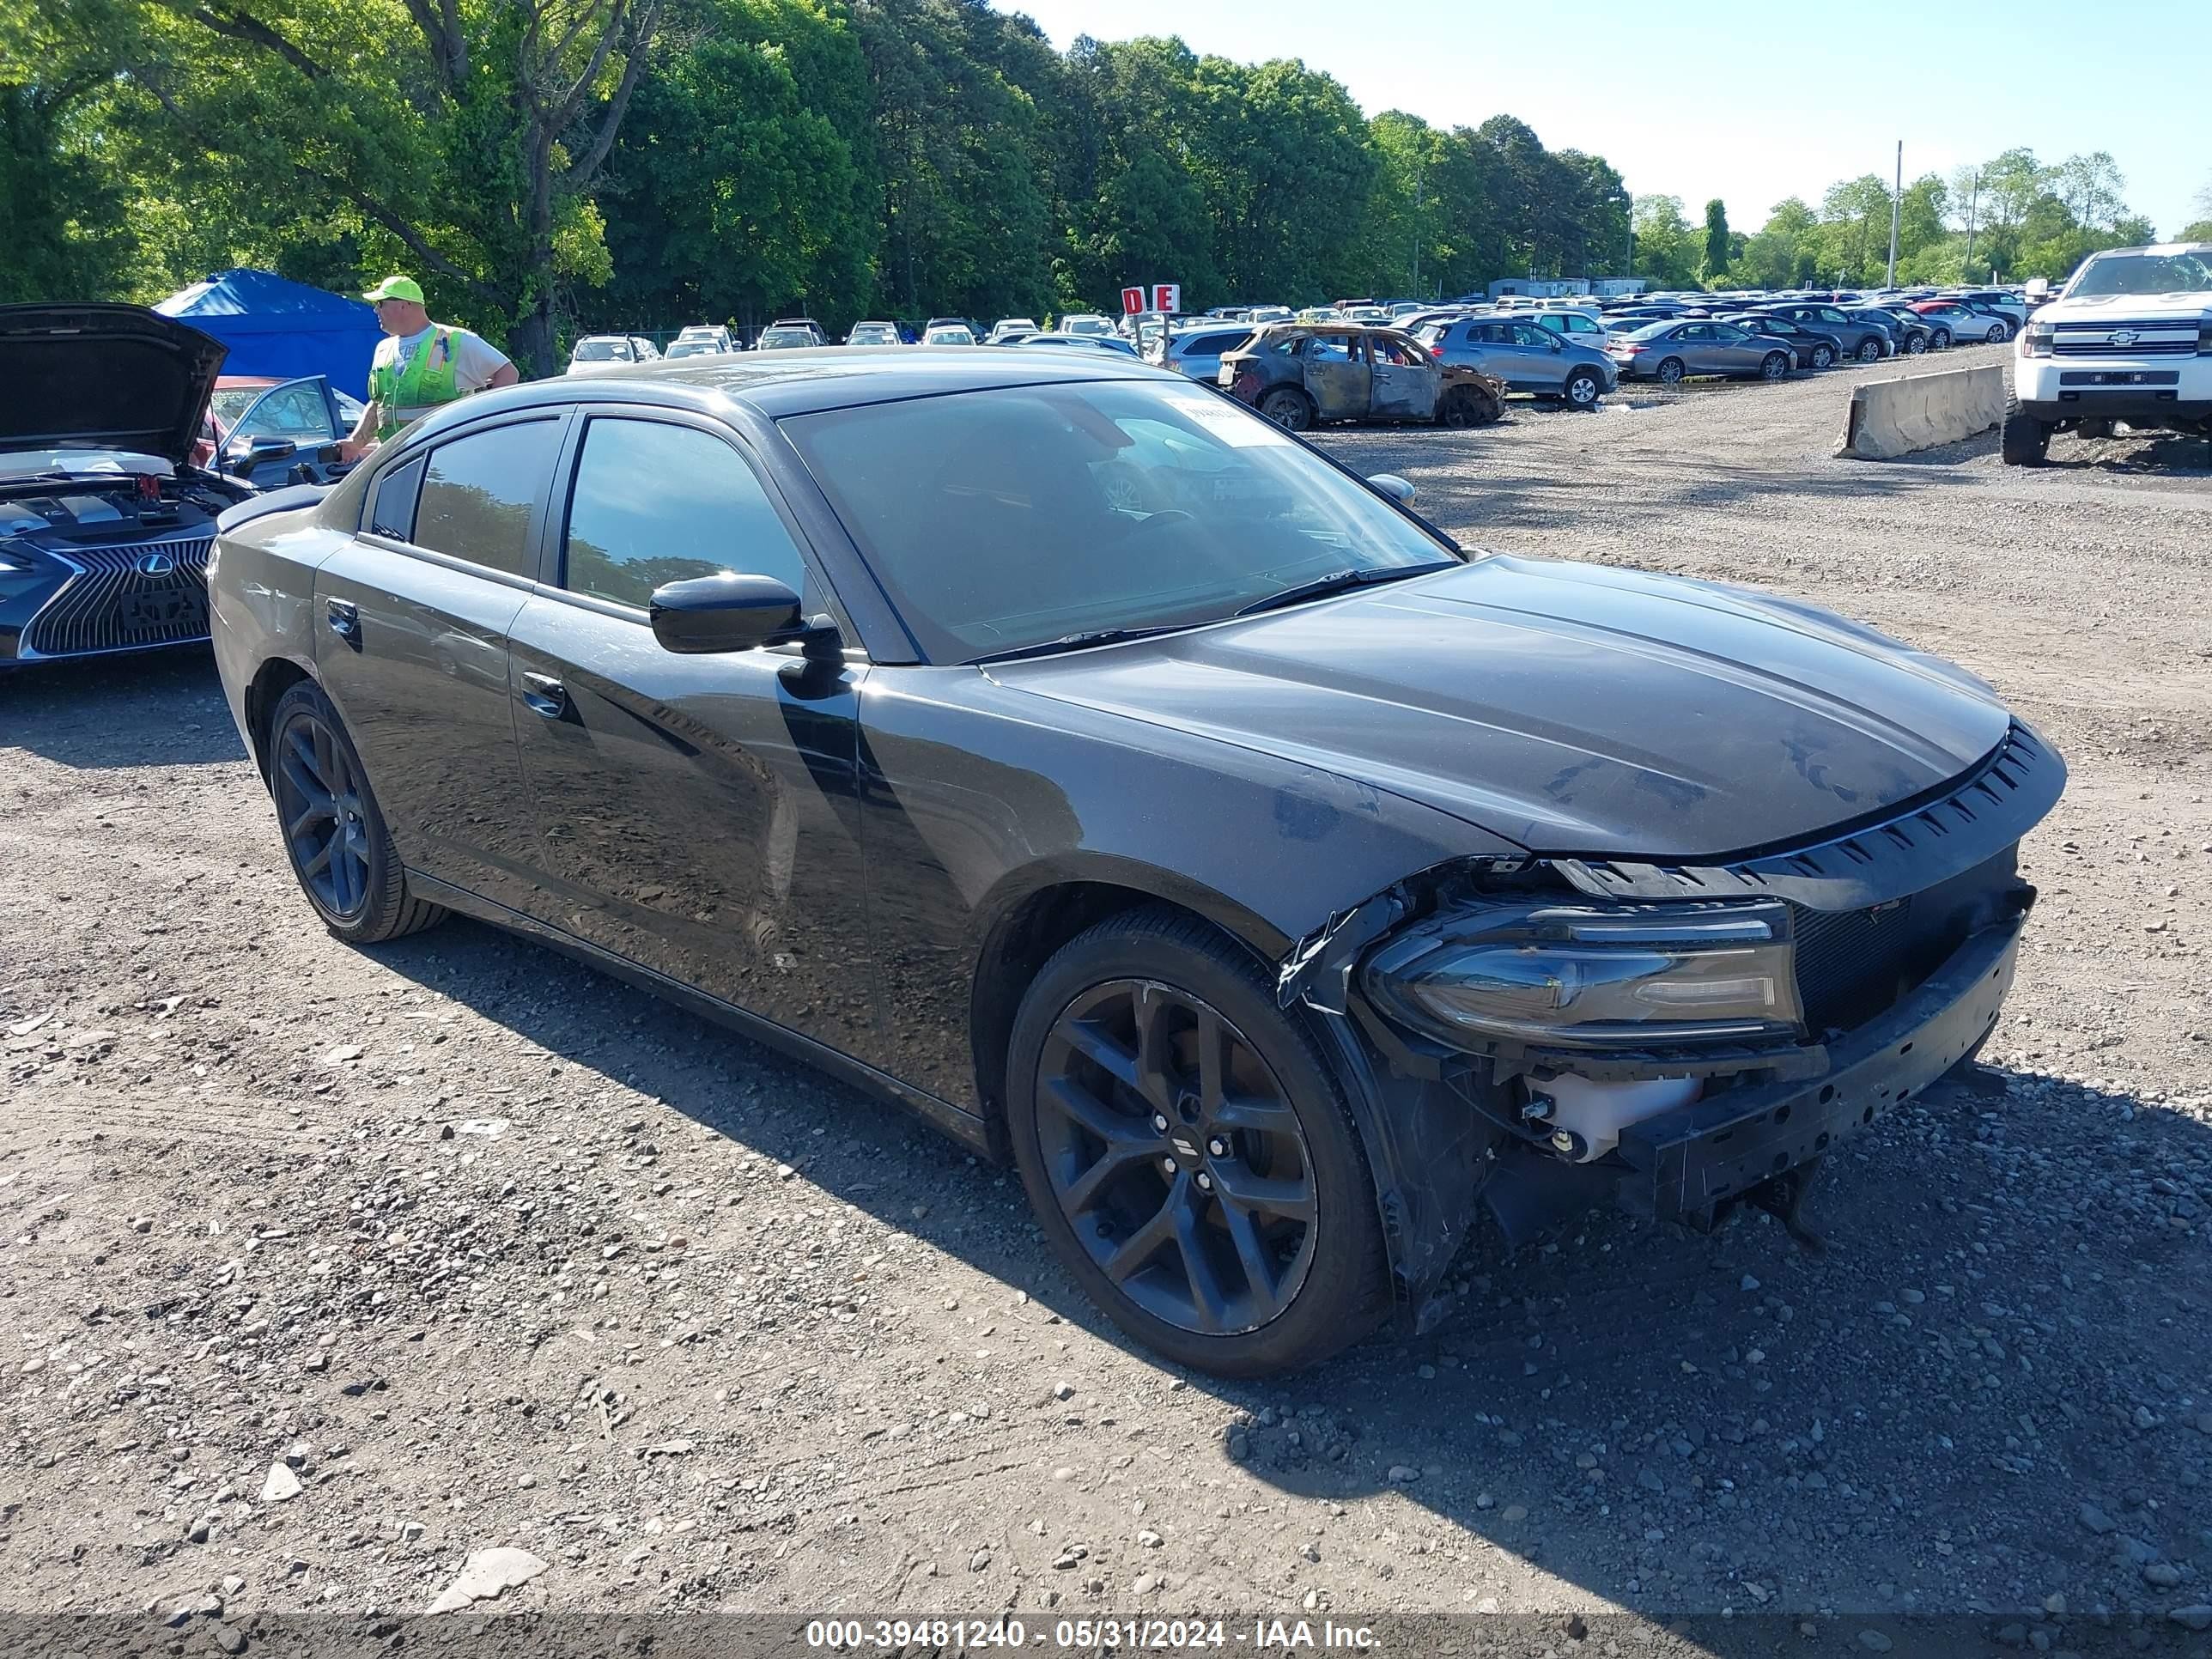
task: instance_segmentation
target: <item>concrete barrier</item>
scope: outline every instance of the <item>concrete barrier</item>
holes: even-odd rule
[[[1888,459],[1966,439],[1998,426],[2002,419],[2005,396],[2002,365],[1990,365],[1863,383],[1853,389],[1839,456],[1865,459]]]

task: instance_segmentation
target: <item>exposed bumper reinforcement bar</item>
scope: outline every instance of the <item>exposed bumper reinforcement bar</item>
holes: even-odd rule
[[[1618,1199],[1631,1212],[1662,1219],[1694,1220],[1709,1214],[1713,1206],[1825,1154],[1843,1137],[1937,1080],[1982,1042],[1994,1024],[2013,979],[2017,946],[2025,922],[2024,910],[1972,934],[1918,989],[1888,1013],[1829,1045],[1830,1068],[1814,1079],[1726,1091],[1647,1119],[1624,1130],[1617,1155],[1632,1168],[1619,1183]]]

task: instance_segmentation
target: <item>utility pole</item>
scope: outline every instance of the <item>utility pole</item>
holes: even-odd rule
[[[1972,259],[1978,205],[1980,172],[1978,168],[1975,171],[1970,198],[1968,235],[1966,248],[1961,269],[1962,280],[1966,278]]]
[[[1893,289],[1896,287],[1898,248],[1901,205],[1902,143],[1900,139],[1897,144],[1896,181],[1893,197],[1893,210],[1888,255],[1887,285]]]

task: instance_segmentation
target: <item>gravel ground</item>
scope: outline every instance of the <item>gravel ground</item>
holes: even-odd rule
[[[15,1569],[6,1607],[179,1617],[202,1649],[317,1609],[357,1630],[429,1607],[474,1552],[514,1548],[541,1566],[498,1609],[1256,1613],[1530,1613],[1563,1650],[1707,1650],[1657,1623],[1689,1613],[1790,1614],[1761,1650],[1877,1652],[1927,1613],[1972,1614],[1966,1641],[2088,1651],[2104,1640],[2185,1641],[2212,1595],[2212,1393],[2204,1251],[2212,1200],[2212,978],[2198,931],[2212,908],[2212,507],[2203,442],[2059,440],[2045,470],[2002,469],[1991,437],[1888,465],[1832,460],[1847,383],[1895,367],[1784,384],[1631,394],[1624,412],[1538,413],[1479,432],[1352,430],[1326,441],[1354,465],[1413,477],[1425,512],[1470,543],[1770,585],[1812,597],[1960,660],[1993,682],[2069,756],[2073,785],[2024,858],[2042,893],[2011,1008],[1970,1085],[1942,1087],[1847,1146],[1814,1201],[1829,1250],[1808,1255],[1761,1216],[1702,1237],[1605,1216],[1512,1258],[1485,1243],[1463,1259],[1459,1317],[1418,1344],[1372,1343],[1319,1372],[1269,1387],[1179,1376],[1127,1349],[1047,1261],[1014,1182],[895,1114],[544,951],[465,922],[363,953],[311,926],[204,655],[25,673],[0,685],[1,1539]]]

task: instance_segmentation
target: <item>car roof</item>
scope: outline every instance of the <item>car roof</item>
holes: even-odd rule
[[[954,392],[1033,385],[1122,380],[1188,387],[1187,378],[1106,349],[1067,353],[922,348],[887,355],[865,348],[822,347],[769,354],[726,354],[601,369],[585,376],[529,382],[456,401],[425,418],[423,434],[503,410],[590,402],[651,404],[714,412],[727,402],[748,406],[769,418]]]

